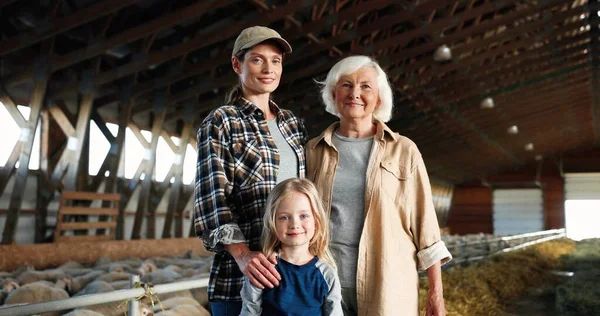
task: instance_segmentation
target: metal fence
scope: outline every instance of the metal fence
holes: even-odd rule
[[[72,309],[100,304],[129,300],[131,304],[128,309],[129,311],[128,316],[138,316],[137,298],[144,295],[151,295],[148,292],[149,288],[139,287],[130,289],[118,290],[104,293],[78,296],[66,299],[47,302],[22,305],[0,309],[0,316],[23,316],[40,314],[46,312],[71,310]],[[208,287],[208,274],[203,277],[198,279],[182,281],[166,284],[155,285],[150,290],[158,294],[162,294],[197,288]]]
[[[455,243],[447,245],[454,258],[447,266],[461,263],[478,261],[488,256],[520,249],[543,242],[567,236],[564,228],[510,236],[488,238],[484,236],[480,240],[465,242],[460,240]],[[132,303],[129,307],[129,316],[138,316],[137,299],[147,293],[148,288],[134,288],[97,294],[85,295],[55,301],[22,305],[0,309],[0,316],[6,315],[17,316],[33,315],[45,312],[69,310],[76,308],[128,300]],[[162,294],[191,289],[207,287],[208,283],[208,275],[201,278],[153,286],[151,290],[158,294]]]
[[[468,242],[461,240],[446,245],[453,256],[453,260],[446,265],[449,267],[461,263],[479,261],[491,255],[517,250],[539,243],[547,241],[566,237],[566,230],[563,228],[515,235],[499,237],[494,236],[492,237],[483,236],[478,240]]]

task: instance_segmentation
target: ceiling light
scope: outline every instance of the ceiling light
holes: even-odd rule
[[[480,105],[481,108],[484,109],[490,109],[495,107],[495,105],[493,99],[489,97],[488,97],[484,99],[483,100]]]
[[[447,61],[452,59],[452,56],[450,48],[446,45],[445,44],[440,46],[436,49],[436,50],[434,54],[433,59],[438,62],[443,61]]]
[[[510,134],[515,135],[519,133],[519,130],[517,126],[516,125],[512,125],[514,126],[510,126],[507,130],[507,133]]]
[[[534,144],[532,143],[527,143],[524,147],[526,151],[533,151],[534,147]]]
[[[537,161],[541,161],[543,158],[543,156],[538,154],[538,155],[535,156],[535,160]]]

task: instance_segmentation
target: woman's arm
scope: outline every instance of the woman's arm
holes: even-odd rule
[[[224,244],[245,243],[245,237],[236,222],[227,201],[227,195],[231,194],[234,168],[235,163],[229,149],[229,138],[215,118],[204,122],[198,131],[197,144],[198,153],[197,160],[197,170],[195,184],[194,225],[197,236],[203,240],[204,247],[208,250],[215,252],[224,251]]]
[[[226,250],[233,256],[241,271],[250,278],[254,285],[261,288],[265,286],[270,287],[277,286],[280,276],[270,261],[260,252],[250,251],[246,243],[246,239],[235,220],[232,211],[227,202],[227,196],[231,193],[233,186],[233,176],[235,169],[235,161],[230,151],[229,136],[222,127],[222,123],[216,122],[204,121],[198,132],[198,153],[195,192],[194,225],[197,236],[203,240],[204,247],[210,251],[217,252]],[[271,260],[276,263],[275,258]]]
[[[443,294],[442,278],[441,269],[441,264],[438,260],[438,262],[428,268],[427,272],[429,284],[429,289],[427,299],[426,312],[426,316],[442,316],[446,315]]]

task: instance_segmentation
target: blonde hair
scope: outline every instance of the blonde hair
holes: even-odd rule
[[[329,248],[329,241],[330,237],[329,226],[329,218],[324,208],[319,194],[315,186],[310,180],[304,179],[292,178],[279,183],[271,192],[268,197],[264,216],[263,220],[264,222],[261,239],[263,247],[263,251],[267,257],[277,254],[281,248],[281,243],[277,237],[275,221],[276,212],[281,202],[291,197],[292,193],[299,193],[303,194],[309,199],[313,215],[315,219],[315,233],[309,244],[309,252],[313,255],[326,262],[335,268],[337,267]]]

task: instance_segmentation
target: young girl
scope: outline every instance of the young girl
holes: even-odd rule
[[[241,315],[343,315],[341,304],[341,290],[334,261],[329,250],[329,222],[316,189],[311,181],[304,179],[288,179],[277,185],[270,194],[267,200],[262,237],[263,250],[266,257],[278,256],[277,270],[282,277],[278,287],[270,288],[257,288],[246,278],[241,293],[243,303]]]

